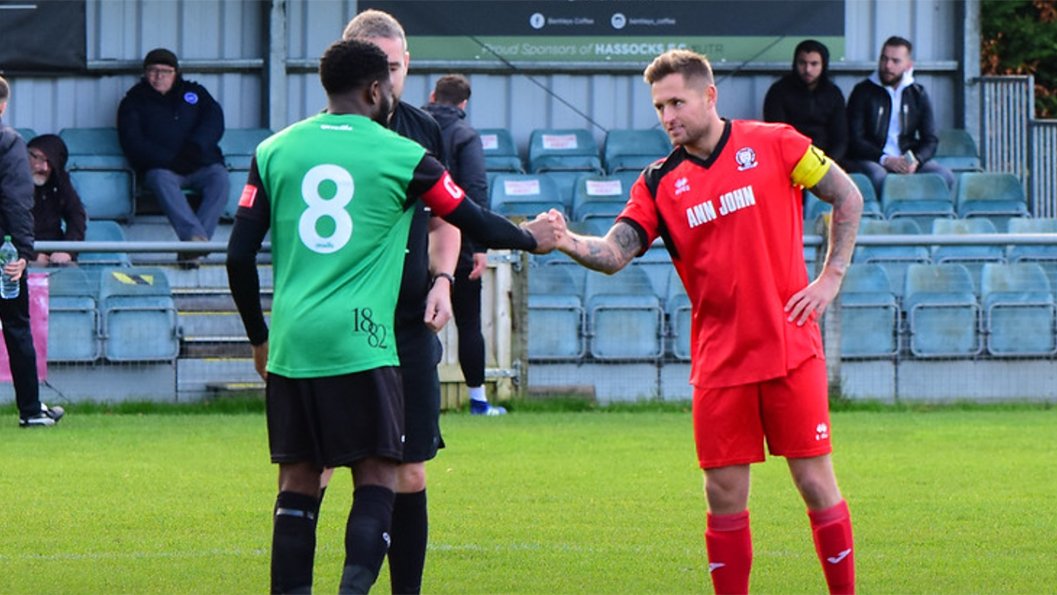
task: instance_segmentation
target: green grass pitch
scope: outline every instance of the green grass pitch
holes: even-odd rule
[[[500,419],[449,413],[441,419],[448,448],[428,466],[431,540],[423,591],[431,593],[710,593],[703,539],[705,516],[701,473],[694,460],[690,415],[676,408],[569,412],[522,410]],[[166,412],[108,414],[103,408],[75,408],[56,429],[19,430],[12,408],[7,408],[0,431],[0,593],[267,593],[271,517],[276,470],[268,461],[264,416],[258,413],[191,415]],[[853,514],[860,593],[1053,593],[1057,587],[1057,411],[1042,407],[834,412],[835,469]],[[755,554],[752,589],[756,593],[824,593],[825,587],[811,541],[807,518],[781,458],[754,467],[751,507]],[[343,557],[342,536],[352,487],[347,472],[340,473],[329,490],[321,514],[316,565],[316,592],[336,592]],[[373,592],[389,593],[385,569]]]

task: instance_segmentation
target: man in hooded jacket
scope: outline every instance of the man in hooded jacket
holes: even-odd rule
[[[39,241],[84,241],[87,221],[85,208],[79,195],[71,182],[66,169],[68,149],[65,143],[58,135],[45,134],[33,138],[27,145],[34,186],[33,218],[35,239]],[[76,260],[76,253],[62,252],[44,253],[38,251],[30,266],[40,267],[72,265]]]
[[[813,144],[834,160],[840,162],[844,157],[848,147],[848,132],[843,92],[829,79],[829,49],[818,40],[808,39],[799,43],[795,49],[792,70],[772,85],[765,96],[763,115],[764,121],[788,123],[801,133],[812,139]]]

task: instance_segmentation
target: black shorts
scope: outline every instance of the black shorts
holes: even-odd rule
[[[404,419],[402,385],[398,367],[383,367],[362,372],[330,377],[295,379],[269,373],[266,388],[267,420],[272,463],[314,462],[318,468],[346,466],[365,457],[379,457],[402,461]]]
[[[397,343],[404,386],[405,433],[404,462],[415,463],[431,460],[444,445],[439,426],[440,404],[440,385],[437,367],[443,355],[441,343],[435,334],[420,321],[417,325],[409,324],[397,329]]]

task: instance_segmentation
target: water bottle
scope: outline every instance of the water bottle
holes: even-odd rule
[[[0,298],[5,299],[14,299],[18,297],[20,292],[20,283],[11,279],[8,274],[4,273],[0,275]],[[5,235],[3,244],[0,247],[0,270],[9,263],[17,261],[19,258],[18,252],[12,244],[10,235]]]

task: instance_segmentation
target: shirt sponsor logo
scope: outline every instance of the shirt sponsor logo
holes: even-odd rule
[[[353,131],[353,127],[348,124],[335,125],[325,124],[321,124],[320,127],[321,130],[344,131],[349,132]]]
[[[758,163],[756,159],[756,152],[752,149],[747,147],[738,150],[735,155],[735,160],[739,165],[738,170],[743,171],[757,167]]]
[[[688,179],[684,177],[680,179],[675,182],[675,196],[678,196],[683,193],[690,191],[690,187]]]
[[[689,228],[693,228],[716,219],[742,209],[757,206],[752,186],[746,186],[724,194],[718,198],[719,208],[717,209],[711,199],[690,207],[686,211]]]
[[[825,423],[821,423],[816,426],[816,441],[821,441],[829,438],[828,426]]]
[[[237,205],[240,207],[253,208],[254,203],[257,192],[256,186],[255,186],[249,184],[245,185]]]

